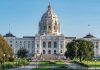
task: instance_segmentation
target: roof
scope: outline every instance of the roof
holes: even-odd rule
[[[90,34],[88,34],[84,37],[82,38],[96,38],[96,37],[89,33]]]
[[[76,39],[76,37],[64,37],[67,39]]]
[[[23,38],[36,38],[33,36],[23,36]]]
[[[8,34],[4,35],[4,37],[16,37],[12,34],[10,33],[6,33]]]

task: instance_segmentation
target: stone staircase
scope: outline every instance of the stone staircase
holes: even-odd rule
[[[41,57],[42,60],[57,60],[57,55],[55,54],[42,54]]]
[[[38,55],[35,55],[34,58],[40,60],[55,60],[59,59],[59,56],[56,54],[42,54]],[[65,57],[60,55],[60,59],[65,59],[63,58]]]

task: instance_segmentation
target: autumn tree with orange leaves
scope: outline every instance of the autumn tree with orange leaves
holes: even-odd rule
[[[3,37],[4,36],[0,35],[0,61],[2,61],[4,56],[2,55],[5,54],[5,60],[9,59],[8,58],[13,56],[13,53],[12,48],[11,48]]]

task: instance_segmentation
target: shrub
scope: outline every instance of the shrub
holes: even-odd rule
[[[29,62],[31,62],[33,60],[30,58],[25,59]]]
[[[12,57],[10,57],[9,60],[11,62],[13,62],[15,59]]]
[[[14,64],[6,64],[5,63],[4,68],[7,69],[15,68],[17,66]]]
[[[18,64],[20,66],[24,66],[29,65],[29,62],[25,61],[19,61]]]

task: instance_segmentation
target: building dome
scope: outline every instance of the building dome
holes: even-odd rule
[[[12,34],[10,33],[6,33],[8,34],[4,35],[4,37],[16,37]]]
[[[93,36],[93,35],[89,33],[89,34],[82,38],[95,38],[95,36]]]
[[[48,10],[43,14],[39,23],[39,34],[59,34],[60,32],[60,23],[57,16],[54,12],[53,9],[52,10],[50,3],[48,6]]]

